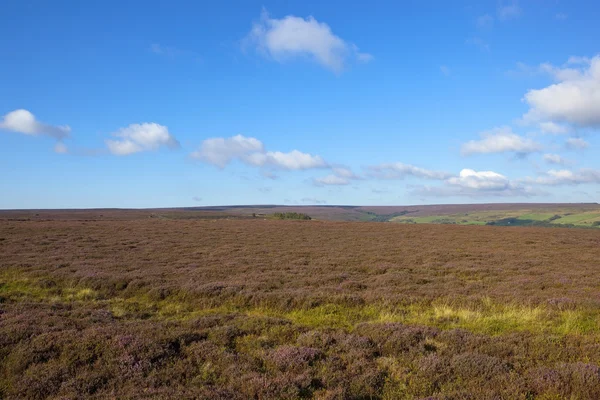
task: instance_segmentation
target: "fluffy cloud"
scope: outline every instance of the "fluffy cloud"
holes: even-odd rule
[[[566,140],[565,146],[569,149],[576,150],[581,150],[585,149],[589,147],[589,143],[585,141],[585,140],[581,138],[577,138],[573,137]]]
[[[255,138],[251,138],[241,135],[237,135],[229,138],[213,138],[204,140],[199,149],[191,154],[192,158],[223,168],[234,160],[238,160],[252,166],[261,167],[269,167],[278,169],[293,170],[302,170],[328,167],[327,162],[319,156],[301,152],[296,150],[287,153],[276,151],[266,151],[262,142]]]
[[[271,18],[266,11],[263,11],[260,21],[254,24],[245,42],[255,45],[261,53],[279,62],[298,57],[308,57],[325,67],[339,73],[351,57],[362,62],[369,62],[372,58],[371,54],[361,53],[355,45],[349,43],[332,33],[331,28],[326,24],[318,21],[310,15],[307,19],[290,15],[280,19]]]
[[[555,79],[556,83],[544,88],[531,90],[525,94],[524,101],[530,106],[530,110],[524,115],[523,119],[528,122],[535,121],[543,121],[564,122],[583,127],[590,127],[595,128],[600,127],[600,55],[590,59],[583,57],[571,57],[566,65],[562,67],[556,67],[549,64],[541,64],[540,69],[549,74]]]
[[[575,172],[568,170],[551,170],[539,177],[533,180],[529,179],[530,182],[532,182],[543,185],[575,185],[588,183],[592,183],[596,184],[600,183],[600,171],[591,169],[581,169]]]
[[[470,169],[463,169],[458,176],[450,177],[444,181],[444,186],[422,186],[416,187],[412,193],[421,196],[433,196],[437,197],[441,196],[454,197],[485,197],[508,196],[527,197],[540,194],[530,187],[511,181],[503,175],[492,171],[477,171]]]
[[[362,179],[360,176],[356,175],[353,171],[348,168],[340,166],[335,166],[331,168],[333,173],[324,177],[314,178],[313,183],[317,186],[339,186],[346,185],[350,184],[352,180],[357,180]]]
[[[18,109],[5,115],[0,122],[0,129],[24,134],[29,135],[46,135],[59,140],[63,139],[69,136],[71,129],[69,126],[56,126],[43,123],[38,121],[32,113],[23,109]]]
[[[512,132],[511,127],[500,127],[481,133],[482,140],[474,140],[466,143],[462,146],[461,153],[464,155],[508,152],[514,152],[520,154],[527,154],[541,150],[542,145],[530,139],[522,137]]]
[[[509,187],[510,185],[508,178],[498,173],[491,171],[475,171],[471,169],[462,169],[458,177],[451,177],[446,181],[448,184],[457,186],[462,188],[480,190],[503,190]]]
[[[557,154],[544,154],[543,158],[545,162],[549,163],[547,164],[565,165],[569,164],[569,161]]]
[[[143,123],[141,124],[132,124],[127,127],[122,128],[112,135],[119,139],[111,140],[107,140],[106,144],[110,152],[115,155],[127,155],[139,152],[156,150],[160,147],[165,146],[171,148],[175,148],[179,147],[179,143],[169,132],[167,127],[154,123]]]
[[[229,138],[213,138],[204,140],[201,145],[200,149],[191,154],[192,157],[201,161],[223,168],[233,160],[254,153],[264,153],[264,144],[257,139],[245,137],[242,135],[237,135]]]
[[[277,152],[255,153],[249,154],[243,157],[243,161],[251,165],[259,167],[267,166],[281,169],[292,170],[302,170],[327,167],[327,163],[319,156],[301,152],[297,150],[286,153],[275,151]]]
[[[386,163],[374,166],[369,166],[368,168],[370,176],[380,179],[403,179],[410,176],[427,179],[438,180],[442,180],[451,176],[447,173],[439,171],[433,171],[407,164],[397,162],[395,163]]]

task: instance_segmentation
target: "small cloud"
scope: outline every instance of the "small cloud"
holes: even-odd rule
[[[110,152],[115,155],[128,155],[139,152],[156,150],[161,147],[177,148],[180,146],[178,141],[170,134],[167,127],[154,123],[144,123],[140,124],[132,124],[127,127],[123,128],[112,134],[116,139],[106,140],[106,144]]]
[[[542,145],[530,139],[515,134],[510,127],[504,126],[480,133],[482,140],[473,140],[466,143],[462,146],[461,151],[462,155],[482,154],[512,152],[522,155],[524,155],[542,150]]]
[[[561,170],[551,170],[536,179],[529,178],[528,181],[543,185],[557,186],[562,185],[595,184],[600,183],[600,171],[591,169],[580,169],[579,171]]]
[[[511,181],[504,175],[491,171],[477,171],[470,169],[463,169],[458,176],[453,176],[445,180],[443,186],[416,186],[412,193],[419,196],[432,197],[466,197],[470,198],[479,197],[527,197],[534,196],[540,193],[532,188],[516,182]]]
[[[368,167],[369,175],[372,177],[379,179],[391,179],[389,180],[403,179],[410,176],[418,178],[437,180],[442,180],[447,178],[451,175],[445,172],[429,170],[411,165],[398,162],[394,163],[385,163]]]
[[[331,174],[324,177],[315,178],[313,181],[316,186],[320,186],[327,185],[329,186],[334,185],[340,186],[342,185],[346,185],[350,184],[350,180],[346,178],[337,176],[333,174]]]
[[[268,187],[261,187],[257,189],[262,193],[267,193],[271,192],[272,188]]]
[[[195,202],[202,202],[203,200],[203,198],[197,196],[193,196],[195,197],[192,197],[192,200]]]
[[[440,71],[443,75],[448,76],[452,75],[450,70],[447,66],[443,65],[441,66],[440,67]]]
[[[8,113],[0,120],[0,130],[4,130],[33,136],[42,135],[46,135],[58,140],[68,137],[71,131],[70,127],[66,125],[61,126],[57,126],[43,123],[37,120],[33,114],[27,110],[23,109],[19,109]]]
[[[252,45],[262,55],[279,62],[283,62],[293,59],[305,57],[313,60],[324,67],[338,73],[342,71],[350,59],[354,59],[360,62],[369,62],[374,58],[371,54],[360,52],[357,46],[342,39],[334,34],[331,29],[326,23],[320,22],[311,16],[305,18],[289,15],[280,19],[271,18],[267,12],[263,10],[260,21],[253,24],[252,30],[243,41],[246,45]]]
[[[487,14],[479,16],[476,20],[476,26],[481,29],[487,29],[492,28],[494,23],[494,19],[491,15]]]
[[[352,180],[358,180],[363,179],[354,173],[351,169],[341,166],[336,166],[331,168],[333,173],[324,177],[314,178],[312,183],[316,186],[341,186],[350,184]]]
[[[576,150],[581,150],[585,149],[589,147],[589,143],[584,140],[585,139],[579,138],[570,138],[566,141],[565,145],[567,149]]]
[[[501,2],[497,10],[498,18],[501,20],[506,20],[516,18],[522,16],[522,10],[519,5],[517,0],[512,1],[512,3],[508,4]]]
[[[68,153],[68,149],[66,145],[65,144],[61,142],[57,142],[54,147],[54,152],[60,154],[66,154]]]
[[[212,138],[204,140],[199,149],[191,154],[192,158],[223,168],[235,159],[251,166],[280,169],[285,170],[303,170],[328,167],[328,163],[323,158],[319,156],[301,152],[297,150],[293,150],[289,152],[271,151],[266,151],[262,142],[258,139],[241,135],[237,135],[229,138]]]
[[[562,165],[566,165],[570,164],[570,162],[559,155],[557,154],[544,154],[543,158],[545,162],[549,164]]]
[[[477,37],[467,39],[466,43],[473,46],[478,47],[481,51],[486,52],[490,52],[491,50],[490,45],[482,39]]]

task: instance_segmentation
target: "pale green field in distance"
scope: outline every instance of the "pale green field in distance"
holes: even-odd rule
[[[565,209],[545,210],[541,213],[528,209],[504,211],[484,211],[443,215],[417,216],[405,215],[392,218],[389,221],[399,223],[421,223],[475,225],[529,226],[556,226],[587,227],[600,228],[600,210],[579,210],[571,208]]]

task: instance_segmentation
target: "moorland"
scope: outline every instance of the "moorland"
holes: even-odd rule
[[[593,229],[551,229],[543,227],[510,227],[327,221],[303,208],[314,220],[280,220],[257,217],[267,207],[235,213],[219,210],[101,210],[0,212],[0,398],[58,398],[345,399],[600,399],[600,231]],[[402,211],[388,209],[375,214],[389,216]],[[343,210],[334,213],[375,212]]]

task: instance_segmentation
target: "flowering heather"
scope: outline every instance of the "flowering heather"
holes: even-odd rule
[[[60,213],[42,219],[0,218],[0,398],[45,398],[336,399],[600,399],[600,231],[480,226],[409,225],[370,223],[211,218],[152,219],[140,212],[97,211]]]

